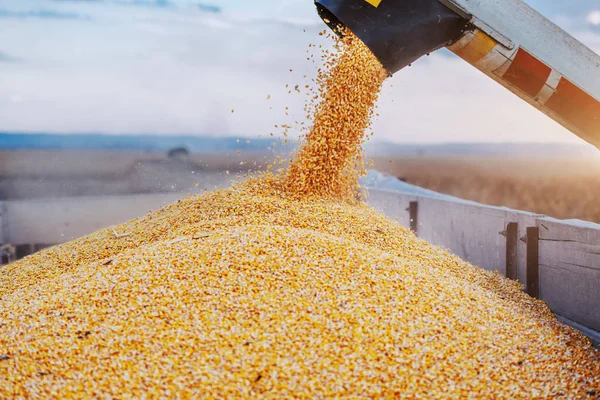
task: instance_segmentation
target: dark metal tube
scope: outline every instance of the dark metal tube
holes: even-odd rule
[[[366,44],[387,70],[392,74],[412,63],[422,56],[448,45],[462,36],[467,28],[469,22],[445,6],[438,0],[374,0],[316,0],[315,2],[319,15],[333,30],[339,25],[347,27]]]

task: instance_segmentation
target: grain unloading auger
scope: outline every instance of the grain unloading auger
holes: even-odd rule
[[[600,148],[600,59],[598,55],[520,0],[315,0],[319,14],[331,28],[346,26],[367,45],[391,75],[426,54],[445,47],[586,141]]]

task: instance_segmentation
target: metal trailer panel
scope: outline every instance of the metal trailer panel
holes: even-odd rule
[[[437,246],[444,248],[472,264],[487,270],[497,271],[506,276],[507,263],[511,262],[516,270],[517,280],[527,287],[530,283],[527,279],[527,244],[525,240],[528,227],[536,226],[536,220],[541,215],[498,207],[488,206],[447,196],[428,196],[425,190],[416,195],[392,190],[370,189],[368,203],[391,218],[396,219],[403,226],[410,227],[409,206],[411,202],[418,201],[419,205],[418,220],[418,236]],[[507,261],[507,240],[505,233],[509,223],[517,223],[517,248],[512,250],[516,253],[514,260]]]
[[[569,324],[578,328],[598,344],[600,340],[600,247],[600,225],[580,222],[554,220],[543,216],[504,208],[487,206],[446,196],[427,195],[427,190],[416,193],[369,189],[368,203],[405,227],[410,227],[410,202],[418,202],[417,221],[418,236],[446,249],[465,260],[484,269],[506,273],[507,240],[503,234],[509,223],[517,223],[518,238],[516,253],[517,279],[526,287],[539,283],[539,297]],[[121,223],[178,200],[183,194],[147,195],[72,198],[13,202],[6,202],[0,229],[6,232],[4,239],[7,243],[25,245],[59,243],[88,234],[105,227]],[[528,282],[526,231],[539,227],[539,282]]]
[[[463,259],[486,270],[494,270],[506,275],[506,230],[509,223],[517,223],[517,238],[524,238],[527,226],[535,226],[536,214],[517,211],[500,207],[492,207],[458,199],[454,200],[449,196],[434,198],[421,195],[406,194],[391,190],[376,190],[369,190],[368,204],[406,227],[410,227],[409,208],[411,202],[418,201],[418,236],[437,246],[444,248]],[[522,240],[517,240],[516,271],[518,280],[527,285],[526,256],[526,243]]]
[[[174,202],[181,198],[184,194],[157,194],[153,195],[138,195],[95,197],[60,198],[52,199],[16,201],[5,201],[5,210],[4,227],[7,243],[14,245],[37,244],[55,244],[60,243],[89,234],[106,227],[122,223]]]
[[[418,201],[418,236],[453,253],[472,264],[487,270],[494,270],[506,275],[507,242],[503,232],[509,223],[517,223],[518,238],[516,263],[518,280],[524,287],[539,291],[538,297],[547,303],[551,310],[557,314],[563,322],[580,330],[593,341],[596,346],[600,345],[600,225],[578,221],[559,221],[540,215],[497,207],[488,206],[453,198],[449,196],[431,197],[387,190],[370,189],[368,203],[405,227],[410,227],[409,203]],[[527,244],[527,233],[533,229],[539,232],[539,241]],[[534,265],[529,266],[532,254],[528,254],[528,248],[536,248]],[[527,280],[538,277],[535,282]]]
[[[540,299],[544,300],[555,313],[600,332],[600,229],[590,224],[586,227],[542,217],[538,222],[540,237],[539,245],[540,255],[539,263],[540,283]]]
[[[419,236],[433,244],[441,246],[463,259],[473,264],[489,270],[495,270],[506,275],[506,240],[502,233],[506,228],[507,223],[515,220],[514,216],[506,211],[474,206],[469,204],[445,202],[435,199],[420,199],[419,204]]]
[[[375,209],[380,211],[389,218],[397,221],[401,225],[405,227],[410,227],[410,219],[409,208],[410,202],[418,200],[420,198],[413,195],[409,195],[391,191],[373,190],[369,190],[367,201],[368,204]]]

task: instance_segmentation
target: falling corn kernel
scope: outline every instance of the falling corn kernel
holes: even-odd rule
[[[355,157],[363,151],[361,145],[365,130],[369,126],[373,113],[373,109],[383,82],[387,76],[387,72],[366,46],[350,32],[346,32],[344,40],[340,42],[340,52],[335,54],[335,65],[332,69],[319,72],[318,82],[323,99],[316,109],[312,128],[306,137],[304,146],[298,151],[287,172],[286,183],[287,190],[301,195],[318,193],[323,196],[342,198],[353,198],[358,189],[358,178],[365,173],[361,158]],[[311,115],[306,115],[309,120]]]

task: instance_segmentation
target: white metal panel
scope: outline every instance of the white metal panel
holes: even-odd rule
[[[540,230],[540,298],[546,302],[556,313],[596,330],[600,331],[600,225],[590,224],[583,226],[577,226],[564,221],[560,221],[547,218],[542,218],[537,220]]]
[[[410,227],[410,220],[408,208],[411,201],[416,201],[418,197],[406,194],[401,194],[397,192],[376,190],[369,193],[367,200],[369,206],[383,213],[387,217],[396,221],[401,225],[405,227]]]
[[[420,199],[419,204],[419,236],[431,243],[442,247],[472,264],[488,270],[495,270],[503,274],[506,274],[506,238],[500,234],[505,230],[507,223],[515,220],[515,215],[510,212],[483,206],[443,201],[435,199]]]
[[[419,201],[418,224],[419,236],[433,244],[438,245],[476,266],[505,273],[506,259],[505,238],[499,233],[508,222],[518,222],[519,238],[525,238],[527,227],[540,226],[539,269],[540,298],[547,302],[552,311],[564,317],[561,321],[580,330],[596,344],[600,343],[600,225],[575,221],[559,221],[531,213],[483,205],[452,198],[448,196],[436,197],[384,190],[370,189],[369,204],[391,218],[396,218],[405,227],[409,226],[408,207],[409,201]],[[519,239],[517,269],[519,281],[526,287],[527,279],[526,242]]]
[[[176,193],[173,194],[139,195],[117,196],[61,198],[37,200],[13,201],[5,201],[5,218],[6,242],[15,245],[39,243],[44,244],[56,244],[89,234],[106,227],[123,223],[174,202],[185,195]]]
[[[496,270],[505,275],[506,269],[506,240],[502,233],[509,222],[516,222],[532,215],[528,213],[520,213],[513,210],[483,205],[458,199],[454,200],[449,196],[442,198],[433,198],[400,193],[386,190],[377,190],[371,189],[368,198],[369,205],[381,211],[389,218],[397,219],[400,224],[406,227],[410,226],[408,207],[411,201],[418,201],[418,236],[433,244],[446,249],[466,261],[487,270]],[[518,271],[524,270],[524,256],[517,265]]]

